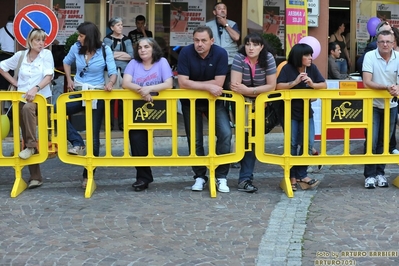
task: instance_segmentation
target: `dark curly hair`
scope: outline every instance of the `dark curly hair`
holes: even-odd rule
[[[245,49],[245,45],[251,42],[255,44],[258,44],[263,45],[263,49],[260,52],[258,60],[258,63],[260,67],[266,69],[267,67],[267,56],[269,52],[273,54],[272,50],[271,48],[263,37],[258,33],[249,33],[244,39],[244,45],[243,45],[239,48],[238,52],[244,55],[245,56],[247,56]]]
[[[139,41],[135,44],[134,49],[134,59],[139,62],[140,62],[144,61],[140,58],[138,51],[139,50],[138,48],[140,44],[142,41],[146,41],[151,45],[153,49],[152,54],[152,63],[158,62],[163,56],[163,53],[161,48],[157,42],[152,38],[146,37],[139,39]]]

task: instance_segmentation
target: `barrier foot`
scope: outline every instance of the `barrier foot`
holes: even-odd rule
[[[280,184],[281,189],[284,191],[287,196],[287,197],[292,198],[294,197],[294,194],[292,188],[291,183],[289,178],[283,178]]]
[[[88,180],[85,192],[85,198],[90,198],[96,189],[96,184],[93,178],[88,178]]]
[[[209,189],[211,198],[215,198],[217,197],[216,186],[215,177],[213,176],[214,177],[209,177]]]
[[[398,176],[393,180],[392,184],[397,187],[399,188],[399,176]]]
[[[26,182],[21,178],[23,177],[17,177],[15,180],[11,193],[11,197],[14,198],[16,197],[24,191],[28,186]]]

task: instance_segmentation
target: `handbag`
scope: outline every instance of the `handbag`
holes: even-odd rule
[[[119,68],[117,68],[116,80],[113,86],[113,89],[121,89],[122,84],[122,80],[121,73]],[[109,77],[107,69],[107,64],[104,70],[104,76],[105,84],[109,83],[110,78]],[[105,46],[103,43],[102,47],[102,51],[105,63],[106,65],[106,53]]]
[[[122,83],[122,78],[120,70],[120,68],[117,68],[117,75],[116,80],[113,86],[113,89],[121,89]],[[105,84],[107,84],[108,83],[110,79],[108,75],[108,71],[106,69],[104,72],[104,76]]]
[[[269,133],[273,128],[279,124],[278,108],[274,108],[279,104],[272,102],[268,102],[265,108],[265,134]],[[251,86],[254,87],[254,83],[253,78],[251,72],[250,74],[251,82]],[[248,68],[251,69],[251,68],[252,67]]]
[[[14,71],[14,74],[13,78],[17,80],[18,80],[18,76],[20,67],[21,67],[22,61],[25,55],[25,51],[23,51],[22,50],[21,55],[19,59],[18,64]],[[7,90],[10,91],[17,91],[17,87],[14,86],[10,83]]]

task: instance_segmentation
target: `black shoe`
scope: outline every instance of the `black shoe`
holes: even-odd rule
[[[133,187],[135,191],[142,191],[148,188],[148,183],[143,182],[145,181],[139,180],[137,181],[136,182],[132,184],[132,188]]]
[[[249,193],[253,193],[257,191],[259,189],[253,185],[251,180],[245,180],[243,181],[242,182],[238,184],[238,191],[248,192]]]

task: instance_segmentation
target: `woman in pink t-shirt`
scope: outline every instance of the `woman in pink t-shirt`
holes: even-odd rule
[[[153,101],[152,95],[154,95],[158,92],[165,89],[169,89],[173,87],[172,72],[169,64],[166,59],[162,57],[162,50],[155,40],[152,38],[142,38],[135,44],[134,51],[134,59],[130,61],[125,70],[123,78],[122,87],[140,95],[144,101],[149,102]],[[129,137],[132,156],[148,156],[148,134],[147,130],[129,130]],[[135,191],[141,191],[147,189],[149,183],[153,182],[152,172],[150,167],[136,167],[136,182],[132,185]]]

